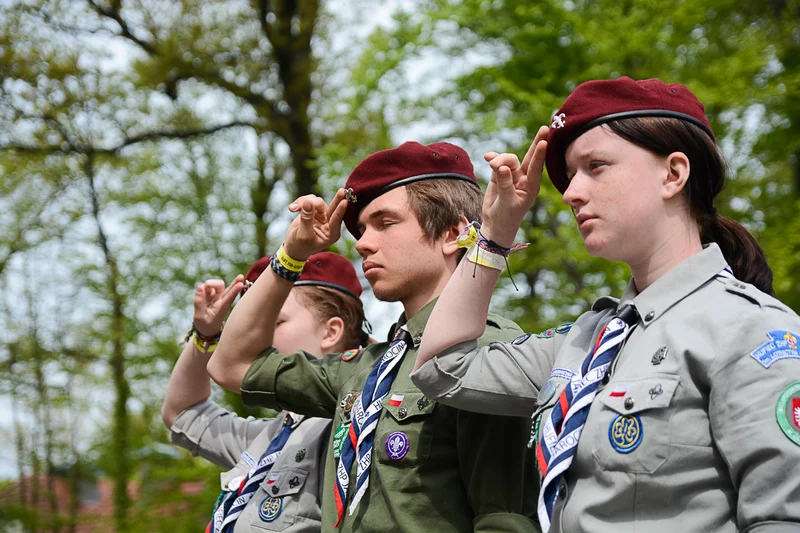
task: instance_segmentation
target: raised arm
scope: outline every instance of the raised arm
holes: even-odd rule
[[[276,274],[271,268],[267,268],[248,291],[231,313],[214,356],[208,363],[208,373],[222,387],[238,393],[247,371],[257,356],[272,345],[277,317],[294,284]],[[311,195],[302,197],[289,205],[289,210],[301,215],[295,219],[287,232],[283,246],[287,255],[300,263],[315,253],[322,251],[338,240],[347,203],[344,199],[344,191],[340,190],[329,207],[321,198]]]
[[[456,344],[480,337],[484,331],[489,305],[494,288],[500,274],[499,270],[462,261],[449,281],[438,300],[425,329],[415,366],[415,371],[437,354]],[[484,237],[504,247],[510,247],[525,213],[529,210],[539,191],[546,150],[547,127],[542,126],[521,164],[514,154],[487,153],[485,157],[492,169],[492,176],[485,195],[482,212],[483,220],[481,232]]]
[[[189,407],[210,397],[210,380],[206,368],[212,353],[200,349],[191,337],[185,344],[171,375],[161,412],[163,422],[169,429],[179,414]],[[193,326],[204,337],[212,337],[220,331],[223,321],[236,297],[243,287],[243,276],[239,275],[227,288],[222,280],[209,280],[197,287],[194,297],[194,305]]]

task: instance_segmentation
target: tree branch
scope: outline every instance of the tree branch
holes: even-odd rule
[[[121,33],[116,35],[126,38],[137,45],[150,55],[157,55],[158,52],[154,44],[143,40],[133,35],[127,23],[121,15],[121,3],[118,1],[113,2],[110,8],[104,8],[98,4],[93,0],[86,0],[93,10],[101,16],[115,21],[121,29]]]

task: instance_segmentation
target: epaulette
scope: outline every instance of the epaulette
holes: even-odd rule
[[[765,307],[777,309],[791,314],[795,314],[790,308],[775,298],[761,291],[752,285],[741,281],[735,278],[725,277],[719,277],[715,279],[725,287],[726,292],[733,294],[745,299],[753,304],[763,308]]]

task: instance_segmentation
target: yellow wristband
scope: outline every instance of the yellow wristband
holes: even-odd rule
[[[473,263],[486,267],[496,269],[501,271],[506,268],[506,259],[504,256],[487,251],[480,248],[476,245],[473,245],[466,253],[467,260]]]
[[[283,267],[291,272],[297,273],[302,271],[306,262],[305,260],[301,261],[291,258],[286,252],[282,244],[276,254],[276,255],[279,262]]]
[[[193,341],[195,346],[200,352],[207,353],[213,353],[215,350],[218,344],[217,342],[209,343],[211,342],[204,342],[197,338],[197,336],[193,336]]]

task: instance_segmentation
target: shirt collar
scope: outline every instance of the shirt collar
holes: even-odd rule
[[[400,316],[395,324],[390,328],[387,341],[391,342],[397,329],[404,326],[412,336],[414,347],[418,347],[420,343],[425,327],[439,297],[432,300],[421,309],[408,321],[404,312]]]
[[[637,293],[633,278],[629,283],[621,299],[621,304],[632,301],[637,309],[645,328],[674,305],[697,290],[708,281],[712,279],[728,265],[716,243],[705,244],[703,251],[684,260],[658,279],[641,293]]]

